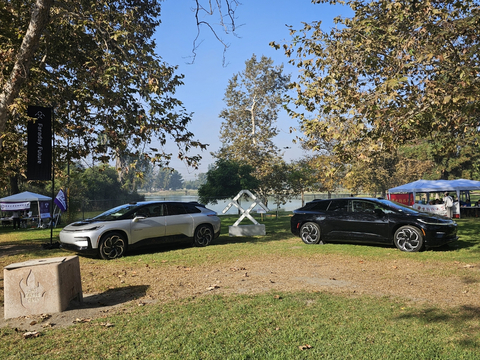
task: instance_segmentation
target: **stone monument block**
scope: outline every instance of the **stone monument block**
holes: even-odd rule
[[[83,300],[79,261],[78,256],[68,256],[70,257],[49,258],[32,260],[20,263],[10,264],[4,268],[4,315],[5,319],[35,314],[45,314],[65,311],[72,299],[77,298],[81,303]]]
[[[259,236],[264,235],[266,234],[265,225],[263,224],[254,224],[252,225],[247,225],[229,226],[229,235],[230,237],[239,236]]]

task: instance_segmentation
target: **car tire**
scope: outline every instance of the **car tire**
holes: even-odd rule
[[[105,260],[109,260],[116,259],[121,257],[125,254],[127,247],[127,243],[125,235],[119,232],[111,232],[102,236],[99,245],[98,249],[100,257]]]
[[[208,245],[213,240],[214,236],[213,230],[211,226],[204,224],[199,226],[198,226],[194,234],[194,245],[198,247],[204,247]]]
[[[394,237],[394,241],[395,245],[399,250],[407,252],[417,252],[422,250],[424,246],[423,236],[421,230],[413,226],[407,225],[401,227],[395,232]]]
[[[319,225],[313,222],[308,222],[304,224],[303,224],[300,229],[300,236],[302,240],[305,244],[317,244],[322,243],[323,245],[323,242],[321,242],[321,230]]]

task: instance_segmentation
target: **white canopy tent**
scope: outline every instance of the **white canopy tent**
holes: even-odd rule
[[[478,208],[464,207],[462,208],[461,204],[462,194],[469,200],[469,192],[473,190],[480,190],[480,181],[461,179],[455,180],[420,180],[390,189],[388,190],[389,194],[408,193],[413,193],[413,201],[415,201],[416,195],[418,193],[426,193],[428,203],[430,197],[430,193],[442,193],[446,192],[455,193],[458,200],[460,201],[454,203],[454,217],[460,217],[460,212],[467,216],[470,211],[475,211],[475,216],[477,216]],[[414,202],[413,207],[422,211],[426,211],[445,215],[446,213],[445,205],[431,205],[415,203]]]
[[[446,192],[456,192],[459,199],[460,197],[460,191],[480,190],[480,181],[469,180],[463,179],[459,179],[455,180],[420,180],[390,189],[388,191],[390,194],[395,193],[413,193],[415,197],[415,193]]]
[[[13,209],[26,208],[30,208],[30,202],[37,202],[38,210],[38,221],[40,225],[42,214],[47,214],[43,211],[42,213],[41,204],[46,202],[50,202],[52,198],[47,196],[26,191],[18,194],[16,194],[6,197],[0,199],[0,205],[2,211],[12,211]],[[19,204],[19,207],[15,208],[15,204]],[[50,217],[50,214],[47,215]]]

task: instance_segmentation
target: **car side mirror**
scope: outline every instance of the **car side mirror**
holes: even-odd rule
[[[136,216],[133,220],[133,222],[139,222],[137,221],[141,220],[146,218],[143,216]]]

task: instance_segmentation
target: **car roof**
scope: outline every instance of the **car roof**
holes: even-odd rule
[[[340,198],[321,199],[315,199],[310,202],[314,202],[328,201],[337,200],[366,200],[379,202],[377,201],[381,200],[385,200],[384,198],[380,198],[364,197],[342,197]]]
[[[190,204],[192,205],[205,207],[206,206],[195,201],[183,201],[163,200],[149,200],[151,201],[147,201],[131,202],[127,205],[137,205],[140,206],[154,204],[164,204],[175,203]]]

